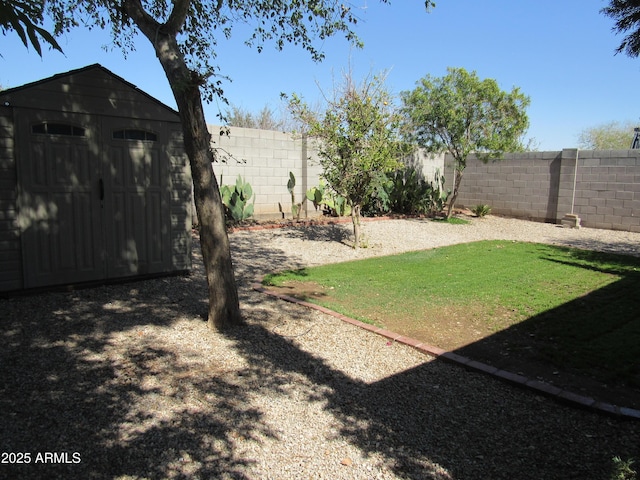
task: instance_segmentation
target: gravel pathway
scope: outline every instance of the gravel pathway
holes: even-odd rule
[[[267,297],[251,289],[251,284],[270,271],[433,247],[482,239],[514,239],[640,254],[640,234],[586,229],[574,230],[543,224],[488,216],[463,226],[416,220],[372,221],[363,226],[369,248],[352,250],[349,224],[233,233],[231,239],[246,325],[218,334],[209,332],[201,316],[206,310],[206,290],[197,251],[192,275],[83,290],[0,300],[0,424],[2,452],[30,453],[31,463],[15,464],[0,463],[0,478],[341,479],[611,479],[614,456],[640,459],[640,422],[606,416],[568,406],[435,359],[315,311]]]

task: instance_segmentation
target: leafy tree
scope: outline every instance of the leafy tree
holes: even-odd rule
[[[630,32],[622,41],[617,49],[617,53],[624,52],[631,57],[638,57],[640,54],[640,2],[637,0],[611,0],[609,6],[602,9],[601,12],[607,16],[615,20],[614,32],[619,33]]]
[[[429,152],[447,152],[453,155],[455,176],[452,195],[448,206],[447,217],[451,216],[459,190],[468,155],[474,153],[484,162],[500,158],[504,152],[523,150],[519,140],[528,127],[528,118],[525,111],[531,100],[514,87],[510,93],[502,91],[495,80],[491,79],[480,80],[475,72],[469,73],[464,68],[449,68],[447,76],[436,78],[428,75],[419,81],[417,86],[413,91],[401,92],[408,136]]]
[[[224,115],[224,119],[229,127],[230,126],[268,130],[285,130],[286,121],[276,116],[273,110],[266,106],[256,115],[242,108],[235,105],[231,105]]]
[[[331,189],[346,199],[350,207],[354,232],[354,247],[359,248],[361,239],[360,228],[361,209],[364,203],[384,184],[388,181],[386,174],[400,166],[399,159],[405,150],[399,139],[398,129],[400,117],[391,105],[391,98],[384,85],[384,76],[367,77],[360,85],[355,84],[350,74],[345,77],[344,84],[333,92],[333,99],[327,101],[326,111],[320,113],[312,111],[296,94],[292,96],[289,103],[293,116],[307,127],[307,134],[317,140],[319,160],[323,170],[322,175]]]
[[[37,25],[42,23],[44,2],[31,0],[0,0],[0,30],[4,36],[11,30],[16,32],[26,47],[31,44],[39,55],[42,56],[42,50],[40,44],[40,37],[53,48],[61,52],[61,48],[53,36],[47,30]]]
[[[634,136],[634,127],[639,126],[631,121],[621,123],[616,121],[584,129],[578,136],[578,147],[590,150],[625,149],[629,149]]]
[[[182,122],[185,150],[189,158],[194,186],[194,198],[200,226],[200,236],[209,292],[208,322],[211,327],[220,329],[227,325],[241,323],[241,318],[223,206],[212,163],[216,160],[205,120],[202,101],[223,95],[218,67],[214,64],[218,42],[231,36],[235,25],[252,25],[256,28],[245,43],[261,50],[267,42],[274,42],[277,50],[289,43],[301,46],[317,61],[322,60],[324,54],[314,44],[340,32],[349,40],[358,41],[352,29],[358,19],[347,5],[331,0],[297,0],[293,3],[286,0],[171,0],[96,0],[79,2],[75,0],[52,0],[46,5],[59,33],[79,25],[111,29],[115,45],[125,52],[135,48],[135,36],[140,32],[150,42],[170,84]]]

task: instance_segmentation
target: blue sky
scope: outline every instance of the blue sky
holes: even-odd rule
[[[613,121],[635,121],[640,127],[640,60],[614,53],[621,38],[612,32],[613,21],[598,12],[609,3],[604,0],[437,0],[437,7],[426,14],[422,0],[393,0],[386,5],[374,0],[351,0],[362,20],[355,29],[366,46],[355,51],[343,38],[333,38],[318,44],[327,58],[317,65],[301,48],[290,45],[280,52],[268,46],[260,53],[245,46],[240,32],[229,41],[221,41],[218,47],[218,65],[234,81],[224,84],[225,94],[231,103],[255,113],[268,106],[278,113],[282,107],[279,93],[299,93],[312,105],[321,97],[320,88],[330,94],[334,80],[338,81],[350,63],[356,80],[368,74],[388,70],[387,88],[394,93],[415,88],[416,81],[425,75],[442,76],[448,67],[462,67],[470,71],[475,70],[481,78],[495,78],[505,91],[515,86],[531,97],[529,137],[534,137],[542,151],[576,147],[578,134],[585,128]],[[98,62],[173,108],[175,103],[163,72],[147,40],[139,36],[136,50],[124,59],[120,50],[105,51],[101,46],[110,44],[109,33],[95,30],[76,29],[58,40],[66,54],[45,50],[42,60],[32,49],[27,51],[14,33],[4,36],[0,45],[0,86],[12,87]],[[208,123],[217,123],[216,113],[225,105],[214,103],[205,107]]]

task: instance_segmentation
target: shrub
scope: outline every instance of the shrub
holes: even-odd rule
[[[480,204],[475,206],[471,209],[472,213],[478,217],[483,217],[491,213],[491,207],[488,205]]]
[[[325,184],[321,181],[319,185],[310,189],[306,193],[306,199],[312,202],[316,211],[322,206],[325,193]]]
[[[637,471],[631,466],[634,464],[634,460],[630,459],[626,460],[623,460],[619,457],[613,457],[614,471],[611,480],[637,480]]]
[[[295,195],[294,191],[296,183],[296,180],[293,172],[289,172],[289,178],[287,184],[287,188],[290,194],[291,198],[291,208],[292,218],[295,218],[296,220],[300,220],[300,216],[302,211],[302,203],[296,203]]]
[[[326,191],[326,189],[323,197],[324,213],[331,216],[337,217],[346,216],[351,214],[351,209],[345,197],[334,193],[331,191]]]
[[[391,209],[391,199],[390,195],[393,190],[392,185],[391,174],[378,173],[376,182],[370,197],[363,202],[362,209],[362,214],[366,216],[375,216],[388,213]]]
[[[403,214],[417,214],[428,213],[430,202],[430,192],[432,185],[425,181],[418,173],[414,167],[405,167],[390,174],[391,184],[391,190],[389,194],[390,202],[389,200],[390,208],[393,212]]]
[[[444,190],[445,179],[444,175],[440,175],[439,168],[435,173],[435,177],[434,181],[431,185],[429,214],[432,216],[442,212],[451,194],[451,190]]]
[[[391,211],[395,213],[408,215],[423,214],[433,216],[443,210],[449,195],[449,191],[443,191],[444,177],[437,172],[433,182],[428,182],[415,167],[405,166],[388,175],[388,181],[383,183],[386,195],[379,193],[369,202],[367,211],[376,210],[380,213]]]

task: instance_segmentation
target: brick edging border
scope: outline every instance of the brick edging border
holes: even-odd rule
[[[280,294],[270,290],[257,283],[252,285],[253,290],[292,303],[316,310],[373,333],[380,335],[393,341],[407,345],[421,352],[452,363],[463,366],[471,370],[490,375],[496,378],[526,389],[532,390],[539,394],[553,398],[559,401],[598,412],[633,419],[640,420],[640,410],[616,405],[600,401],[565,390],[548,383],[537,380],[533,380],[521,375],[512,373],[440,348],[429,345],[409,337],[359,321],[336,312],[327,308],[286,295]]]

